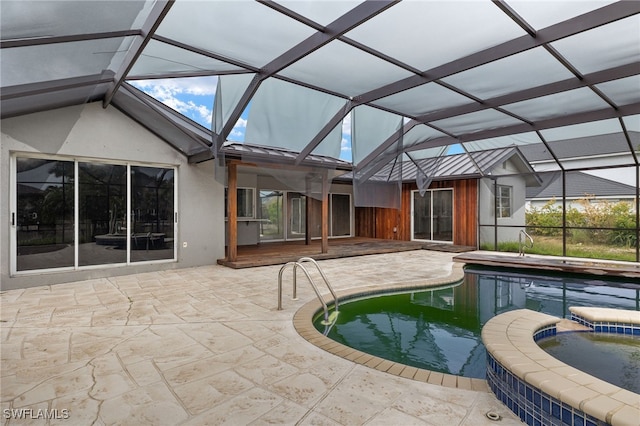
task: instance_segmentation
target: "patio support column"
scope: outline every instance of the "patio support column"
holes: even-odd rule
[[[238,239],[237,226],[237,165],[234,161],[228,164],[228,200],[227,204],[228,230],[228,239],[227,260],[233,262],[237,260],[237,243]]]
[[[322,228],[322,232],[321,253],[328,253],[329,209],[329,190],[328,171],[323,169],[322,176],[322,211],[321,215],[322,219],[322,223],[321,228]]]

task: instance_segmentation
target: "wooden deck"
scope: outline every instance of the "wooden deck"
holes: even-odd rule
[[[262,243],[257,245],[245,246],[238,246],[237,261],[231,262],[226,259],[218,259],[218,264],[237,269],[261,266],[284,264],[291,261],[295,261],[302,257],[311,257],[318,260],[407,251],[425,249],[458,253],[475,249],[474,247],[458,246],[450,244],[441,244],[412,241],[403,241],[355,237],[353,238],[329,239],[329,253],[321,253],[320,240],[314,240],[309,246],[303,241]]]

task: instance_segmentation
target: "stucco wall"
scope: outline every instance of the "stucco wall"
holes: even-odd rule
[[[2,207],[0,211],[0,287],[4,289],[28,287],[154,270],[194,266],[215,263],[218,258],[224,257],[224,189],[214,178],[214,161],[191,165],[182,154],[113,107],[103,109],[100,102],[5,119],[1,123],[0,175],[0,199]],[[110,267],[69,272],[43,273],[32,273],[11,277],[10,272],[10,237],[11,233],[10,176],[10,160],[13,153],[33,153],[64,156],[70,159],[77,158],[101,160],[127,161],[145,164],[149,163],[177,167],[178,221],[176,240],[178,262]]]
[[[495,233],[493,225],[496,223],[494,206],[495,202],[495,185],[496,179],[498,185],[512,186],[512,215],[508,218],[497,218],[498,232],[498,242],[511,241],[518,241],[518,236],[521,229],[524,229],[525,221],[525,207],[526,183],[524,177],[510,174],[517,171],[511,167],[510,163],[506,162],[503,166],[492,169],[492,174],[493,178],[482,178],[480,184],[480,206],[479,210],[480,230],[480,245],[487,243],[493,244],[495,237]]]

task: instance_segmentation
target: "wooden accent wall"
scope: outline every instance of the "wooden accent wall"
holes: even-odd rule
[[[385,239],[410,240],[407,238],[401,238],[399,232],[401,212],[395,209],[367,207],[356,207],[355,212],[355,236]],[[398,232],[392,232],[395,226]]]
[[[384,208],[360,207],[355,208],[355,236],[386,239],[393,239],[409,241],[411,237],[411,191],[417,189],[415,183],[403,184],[401,210]],[[478,221],[478,183],[476,179],[468,180],[437,181],[431,184],[430,189],[453,188],[454,192],[454,221],[453,244],[477,247]]]

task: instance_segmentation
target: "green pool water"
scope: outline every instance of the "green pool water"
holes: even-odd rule
[[[481,328],[492,317],[506,311],[525,308],[561,317],[570,317],[569,306],[603,306],[624,309],[640,310],[640,284],[592,280],[579,277],[530,275],[507,270],[502,271],[467,271],[462,282],[439,288],[396,294],[380,294],[358,299],[340,301],[339,313],[335,324],[327,326],[321,324],[322,314],[314,323],[318,330],[338,342],[367,353],[403,364],[440,372],[474,378],[486,378],[486,352],[480,337]]]

